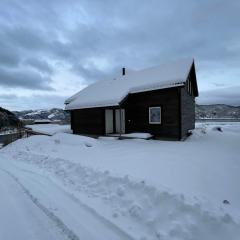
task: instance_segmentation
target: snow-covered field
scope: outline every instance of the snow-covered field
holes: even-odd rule
[[[35,136],[17,141],[0,150],[0,239],[8,240],[17,239],[75,239],[106,239],[173,240],[235,240],[239,239],[240,233],[240,123],[198,123],[192,136],[183,142],[145,140],[141,139],[117,140],[113,138],[102,138],[98,140],[90,138],[63,133],[58,133],[51,137],[45,136]]]
[[[51,124],[35,124],[31,125],[29,125],[25,126],[32,129],[32,130],[40,133],[52,135],[60,132],[69,133],[71,133],[70,125]]]

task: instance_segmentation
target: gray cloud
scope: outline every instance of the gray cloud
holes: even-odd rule
[[[12,94],[7,94],[5,95],[0,95],[0,98],[1,106],[5,108],[9,109],[13,111],[17,110],[36,109],[48,109],[56,107],[61,108],[65,107],[64,106],[64,100],[68,97],[66,96],[60,96],[56,94],[50,94],[52,95],[47,94],[41,95],[40,94],[36,94],[29,96],[19,96]],[[42,102],[40,103],[42,104],[37,107],[36,106],[36,102]]]
[[[1,102],[10,100],[11,99],[16,98],[16,95],[14,94],[1,94],[0,96]]]
[[[24,63],[25,64],[29,65],[34,68],[38,70],[43,73],[51,74],[53,73],[53,69],[46,61],[39,59],[33,58],[29,58],[25,60]]]
[[[213,90],[203,91],[202,91],[201,95],[197,101],[197,103],[202,104],[227,104],[236,106],[240,106],[240,86],[233,86],[235,87],[221,88]]]
[[[47,77],[42,76],[36,72],[28,70],[27,71],[23,70],[15,70],[3,68],[0,68],[0,85],[9,88],[23,88],[37,90],[48,90],[52,91],[54,89],[48,85],[51,81],[51,79]]]
[[[186,0],[184,4],[180,1],[154,0],[132,1],[88,0],[76,1],[72,0],[30,1],[26,3],[15,0],[2,0],[0,11],[0,44],[1,48],[0,57],[0,84],[9,87],[21,86],[22,88],[51,90],[51,77],[56,71],[53,62],[59,62],[64,65],[76,76],[88,83],[110,76],[123,66],[131,68],[143,68],[179,58],[190,57],[195,58],[199,79],[200,97],[202,95],[205,100],[209,99],[206,94],[201,92],[202,86],[208,86],[213,81],[216,87],[238,85],[238,80],[240,56],[240,34],[239,29],[240,21],[239,16],[240,2],[233,0],[216,0],[208,1]],[[214,72],[224,71],[225,80],[214,79]],[[228,101],[224,96],[218,95],[218,101]],[[239,102],[236,95],[232,102]],[[77,91],[78,84],[74,87]]]
[[[1,66],[14,67],[18,66],[18,65],[20,61],[20,57],[18,53],[18,51],[15,51],[17,50],[10,47],[5,44],[1,44],[0,59],[0,64]]]

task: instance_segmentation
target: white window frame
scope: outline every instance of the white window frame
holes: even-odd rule
[[[161,106],[155,106],[153,107],[149,107],[149,124],[161,124],[162,115],[162,111],[161,110],[162,110]],[[160,120],[159,122],[152,122],[151,119],[151,109],[153,109],[156,108],[160,109]]]

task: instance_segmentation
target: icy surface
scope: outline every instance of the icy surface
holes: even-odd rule
[[[179,86],[183,85],[186,80],[193,62],[193,59],[185,59],[173,63],[160,65],[161,66],[146,69],[144,70],[127,72],[125,76],[121,76],[114,79],[98,81],[90,85],[68,99],[64,102],[67,103],[66,108],[68,110],[75,109],[96,107],[107,106],[114,106],[119,104],[129,93],[133,93],[152,90],[172,87]]]
[[[222,124],[210,124],[202,123],[197,125],[191,137],[183,142],[173,142],[136,139],[138,140],[95,139],[63,133],[58,133],[51,137],[45,136],[36,136],[13,143],[0,150],[0,179],[2,183],[1,192],[4,196],[0,198],[0,210],[5,213],[0,215],[0,239],[15,239],[19,231],[23,239],[28,239],[25,234],[37,231],[35,239],[61,239],[65,237],[72,239],[113,239],[170,240],[174,239],[181,240],[223,240],[227,239],[238,240],[240,233],[240,192],[239,188],[240,176],[240,161],[239,157],[240,123]],[[29,216],[29,206],[34,214]],[[22,191],[14,190],[21,186]],[[13,224],[4,223],[6,219]],[[52,236],[60,233],[61,237]],[[29,230],[30,221],[33,227]],[[24,205],[22,201],[30,201]],[[19,211],[17,218],[15,211]],[[11,204],[15,204],[13,210]]]

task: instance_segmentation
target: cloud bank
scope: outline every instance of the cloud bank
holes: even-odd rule
[[[61,0],[43,1],[32,0],[27,2],[14,0],[2,0],[0,11],[0,96],[7,91],[18,99],[14,108],[42,108],[44,102],[36,101],[34,106],[23,97],[34,100],[35,95],[48,96],[54,92],[53,96],[57,98],[66,98],[90,83],[120,73],[121,67],[137,69],[149,67],[180,58],[191,57],[195,58],[200,93],[199,102],[210,102],[214,99],[220,103],[230,103],[236,105],[240,105],[238,94],[235,90],[239,83],[240,70],[239,66],[240,58],[240,33],[239,29],[240,21],[239,15],[240,7],[240,2],[233,0],[209,0],[197,1],[187,0],[183,2],[179,1],[154,0],[132,1],[87,0],[77,1],[72,0],[66,1]],[[11,102],[5,101],[3,106],[12,108]],[[59,106],[63,106],[63,102],[55,101]],[[53,100],[49,98],[49,105],[51,105]],[[211,91],[211,98],[208,96]]]

